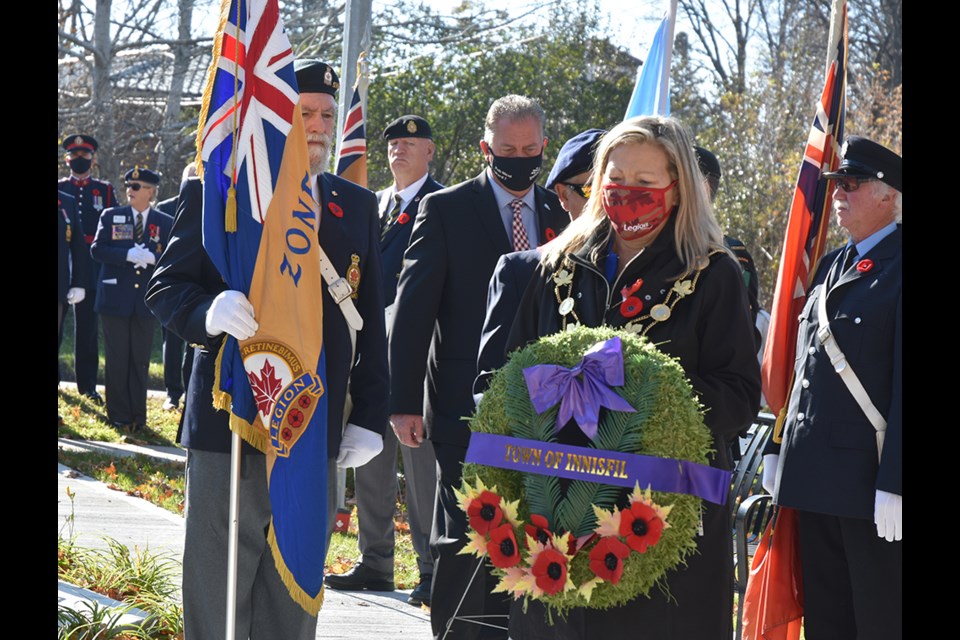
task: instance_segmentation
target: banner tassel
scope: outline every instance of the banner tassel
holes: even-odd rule
[[[231,186],[228,190],[225,211],[225,220],[224,224],[226,233],[235,233],[237,230],[237,213],[236,190],[234,186]]]

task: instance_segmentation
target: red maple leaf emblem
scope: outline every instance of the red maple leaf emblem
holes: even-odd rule
[[[268,415],[276,397],[282,389],[282,383],[280,379],[275,376],[275,369],[270,363],[268,359],[265,359],[264,364],[260,371],[260,377],[253,373],[247,373],[251,388],[259,411],[264,415]]]

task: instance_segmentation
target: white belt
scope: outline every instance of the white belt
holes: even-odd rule
[[[887,423],[884,418],[874,405],[862,384],[839,347],[830,329],[826,309],[827,286],[823,284],[817,306],[818,320],[819,327],[817,333],[818,338],[836,371],[839,375],[876,431],[878,451],[878,457],[881,457]]]

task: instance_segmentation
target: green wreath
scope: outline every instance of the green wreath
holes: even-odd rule
[[[467,463],[463,470],[463,491],[457,495],[471,522],[470,540],[461,553],[488,554],[501,581],[496,590],[543,601],[550,613],[563,614],[573,606],[605,609],[624,604],[659,584],[665,589],[664,573],[682,563],[696,548],[695,536],[700,519],[700,498],[691,495],[634,489],[570,479],[565,492],[558,477]],[[545,442],[556,442],[557,405],[539,415],[531,402],[523,372],[525,368],[545,363],[574,367],[592,346],[616,336],[620,337],[624,362],[624,386],[615,389],[636,411],[632,413],[600,409],[598,433],[592,445],[599,449],[706,463],[713,439],[704,424],[701,408],[680,364],[644,339],[623,331],[581,326],[544,338],[512,354],[507,364],[495,373],[470,423],[472,431]],[[618,535],[622,519],[645,518],[647,536]],[[509,555],[515,545],[516,557]]]

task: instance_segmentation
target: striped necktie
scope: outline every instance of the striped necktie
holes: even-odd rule
[[[530,249],[529,239],[523,224],[522,215],[523,201],[520,199],[515,199],[510,202],[510,206],[513,212],[512,230],[513,232],[513,245],[514,251],[521,251]]]
[[[143,225],[142,214],[138,212],[134,211],[135,220],[134,231],[134,238],[135,242],[139,242],[141,240],[143,232]]]
[[[396,193],[393,197],[395,202],[393,207],[389,214],[384,218],[381,230],[381,240],[384,238],[398,218],[400,214],[402,201],[400,194]]]

